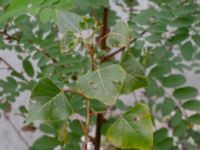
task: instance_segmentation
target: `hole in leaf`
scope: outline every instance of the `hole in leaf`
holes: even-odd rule
[[[135,116],[134,119],[134,121],[139,122],[140,121],[140,117],[139,116]]]

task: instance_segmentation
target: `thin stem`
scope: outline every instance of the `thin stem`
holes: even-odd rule
[[[103,118],[103,115],[101,114],[97,114],[96,122],[96,126],[95,139],[95,150],[99,150],[101,145],[101,135],[100,130],[101,132],[101,126]]]
[[[95,66],[94,57],[94,53],[95,51],[93,46],[91,46],[89,52],[90,56],[90,60],[91,70],[95,70]]]
[[[88,140],[89,129],[90,123],[90,99],[87,99],[87,115],[86,122],[85,133],[85,137],[84,150],[87,150]]]
[[[0,61],[2,61],[8,68],[8,70],[12,70],[13,72],[17,72],[19,74],[23,74],[19,72],[14,69],[4,58],[0,57]],[[30,82],[24,77],[23,77],[25,82],[28,83]]]

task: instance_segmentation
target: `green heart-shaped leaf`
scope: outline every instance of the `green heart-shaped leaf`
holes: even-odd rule
[[[148,150],[152,147],[153,143],[153,125],[151,120],[151,116],[149,110],[146,105],[142,104],[143,103],[139,103],[134,107],[132,108],[119,117],[114,123],[108,130],[107,135],[108,140],[112,142],[115,146],[124,149],[131,149]]]
[[[63,92],[55,85],[54,85],[52,81],[46,78],[42,79],[41,79],[34,89],[33,89],[31,97],[29,112],[27,123],[30,123],[36,120],[40,120],[50,122],[55,122],[65,120],[72,114],[72,109],[68,101]]]
[[[81,17],[76,14],[72,12],[68,11],[57,10],[57,24],[60,32],[64,34],[65,33],[69,32],[70,30],[70,32],[79,33],[81,30],[79,26],[79,24],[82,19]]]
[[[84,75],[80,76],[77,82],[77,88],[85,95],[91,98],[97,99],[107,105],[113,105],[116,101],[118,95],[121,88],[121,86],[124,81],[126,74],[124,70],[120,65],[115,64],[113,65],[108,66],[95,70],[97,71],[91,71]]]

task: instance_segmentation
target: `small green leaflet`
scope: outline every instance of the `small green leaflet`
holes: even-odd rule
[[[169,75],[165,77],[163,77],[161,81],[163,85],[163,86],[168,87],[174,88],[175,87],[183,85],[186,81],[186,78],[182,75],[176,74],[172,74],[170,75]]]
[[[91,71],[84,75],[80,76],[77,82],[77,89],[78,89],[85,95],[91,98],[97,99],[107,105],[111,105],[115,104],[115,103],[123,82],[124,82],[126,75],[125,71],[124,70],[120,65],[114,64],[95,70],[97,71]]]
[[[112,142],[115,146],[124,149],[130,149],[149,150],[153,145],[153,125],[151,120],[151,116],[149,110],[147,106],[141,103],[137,103],[134,107],[130,109],[118,118],[114,123],[108,130],[107,135],[108,140]]]
[[[107,44],[110,48],[115,47],[126,47],[128,46],[130,42],[133,38],[132,33],[133,35],[132,29],[125,23],[121,21],[119,22],[114,26],[107,39]]]
[[[182,120],[182,113],[180,109],[177,109],[176,112],[172,117],[170,121],[171,125],[174,127],[178,126],[181,122]]]
[[[174,100],[169,98],[165,98],[161,106],[161,109],[163,116],[171,115],[169,114],[174,110],[175,104]]]
[[[196,97],[198,94],[198,93],[197,89],[193,87],[187,86],[188,87],[184,87],[176,89],[173,93],[173,96],[177,98],[178,99],[183,100],[184,99],[188,99]]]
[[[126,78],[124,82],[123,87],[121,92],[124,93],[130,93],[134,91],[134,90],[142,87],[146,87],[148,83],[147,82],[144,71],[144,68],[142,66],[129,51],[127,51],[124,56],[120,64],[121,64],[122,68],[123,67],[127,74],[126,73]]]
[[[193,56],[194,50],[193,46],[191,42],[186,42],[186,43],[182,45],[181,49],[181,53],[183,57],[186,61],[190,61],[191,60]]]
[[[200,114],[193,114],[195,115],[191,115],[188,119],[190,121],[195,124],[196,124],[200,125]]]
[[[65,120],[72,114],[72,109],[67,99],[64,94],[58,87],[54,85],[52,81],[46,78],[42,79],[41,79],[35,87],[32,92],[30,103],[29,113],[27,121],[27,123],[30,123],[36,120],[40,120],[48,122],[55,122]]]
[[[28,59],[25,59],[23,62],[23,66],[24,70],[29,77],[33,77],[34,75],[34,69],[31,63]]]
[[[186,133],[186,129],[187,127],[185,122],[183,121],[182,121],[174,128],[173,133],[173,135],[177,137],[183,137]]]
[[[200,101],[198,100],[190,100],[188,101],[183,104],[183,108],[189,110],[196,111],[200,111]]]
[[[195,13],[197,11],[198,5],[196,4],[186,4],[188,5],[183,5],[185,6],[179,7],[180,8],[176,9],[175,14],[178,16],[191,16],[191,14]]]
[[[170,24],[172,26],[177,28],[186,27],[190,27],[192,24],[194,20],[195,19],[191,16],[185,16],[183,17],[177,18],[173,20]]]
[[[154,133],[154,145],[158,145],[156,144],[163,142],[167,136],[168,134],[168,130],[166,128],[162,128],[160,129],[155,132]]]

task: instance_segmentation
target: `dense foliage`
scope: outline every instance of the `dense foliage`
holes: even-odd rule
[[[200,148],[200,134],[198,125],[200,124],[200,102],[197,98],[198,90],[187,83],[184,71],[190,71],[198,74],[200,70],[200,54],[199,50],[200,42],[200,7],[196,0],[150,0],[148,8],[138,11],[137,7],[139,4],[133,0],[4,0],[0,0],[0,51],[14,51],[23,68],[20,72],[6,60],[10,58],[0,57],[1,62],[9,72],[6,79],[0,80],[0,108],[6,117],[19,94],[29,91],[31,94],[28,107],[24,105],[19,107],[18,113],[24,118],[26,129],[33,131],[37,129],[42,131],[44,135],[36,140],[30,147],[31,150],[50,150],[56,147],[63,150],[98,149],[101,147],[107,149],[174,150],[195,150]],[[134,95],[132,102],[128,104],[121,96],[124,95]],[[120,11],[128,15],[127,19],[122,18],[117,15]]]

